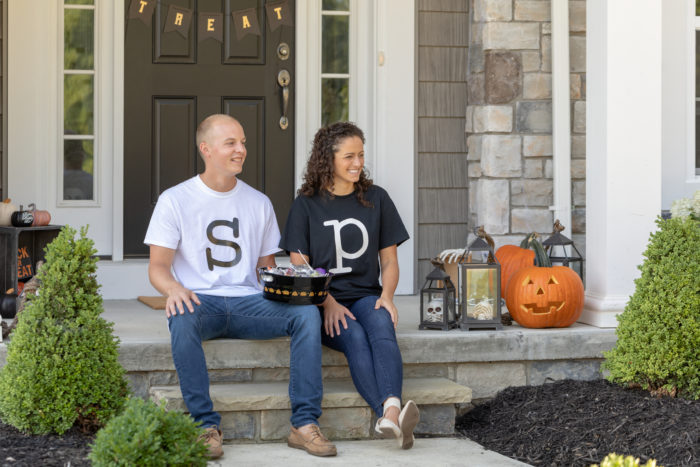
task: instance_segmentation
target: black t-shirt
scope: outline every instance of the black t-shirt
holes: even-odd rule
[[[379,282],[380,266],[378,253],[381,249],[394,245],[399,245],[410,238],[396,208],[386,191],[373,184],[365,194],[365,200],[371,203],[372,207],[362,206],[354,193],[348,195],[331,197],[327,194],[318,194],[312,197],[301,195],[293,202],[279,246],[288,252],[299,252],[309,256],[309,263],[315,268],[321,267],[334,274],[330,286],[330,293],[338,300],[355,300],[370,295],[380,295],[382,290]]]

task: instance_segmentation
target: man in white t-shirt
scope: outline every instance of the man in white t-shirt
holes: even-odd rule
[[[149,277],[153,286],[167,298],[166,306],[173,358],[185,403],[192,417],[206,429],[204,438],[212,458],[223,455],[219,414],[214,411],[209,392],[209,380],[201,341],[218,338],[265,339],[290,335],[290,377],[289,394],[292,406],[291,427],[288,445],[319,456],[336,456],[336,447],[320,433],[317,420],[321,413],[322,386],[321,371],[321,318],[316,306],[295,306],[263,299],[256,272],[257,267],[275,266],[274,254],[279,251],[280,234],[270,199],[235,177],[242,171],[246,155],[244,130],[237,119],[217,113],[203,120],[197,130],[196,141],[205,165],[205,172],[161,193],[154,210],[145,239],[150,248]]]

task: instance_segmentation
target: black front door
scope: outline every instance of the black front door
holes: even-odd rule
[[[264,0],[170,0],[157,3],[150,27],[132,19],[127,25],[125,50],[124,233],[124,255],[143,256],[149,253],[143,241],[153,208],[162,191],[203,171],[203,164],[197,152],[195,134],[198,123],[209,114],[222,113],[232,115],[242,123],[246,134],[248,155],[240,179],[268,195],[272,201],[281,229],[294,196],[294,27],[281,26],[272,32],[266,18]],[[211,38],[198,42],[197,13],[223,12],[223,44]],[[191,9],[194,13],[188,37],[184,38],[176,31],[164,33],[163,29],[170,4]],[[249,34],[238,40],[230,12],[256,7],[261,36]],[[288,91],[284,93],[277,77],[284,69],[288,74]],[[284,94],[289,97],[286,112],[288,124],[284,130],[281,124]],[[294,12],[294,0],[289,0],[290,10]]]

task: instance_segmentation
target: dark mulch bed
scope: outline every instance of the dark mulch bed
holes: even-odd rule
[[[567,380],[533,387],[514,387],[503,390],[493,400],[477,406],[457,420],[457,429],[459,433],[489,449],[523,462],[537,466],[585,466],[599,462],[610,452],[638,457],[643,462],[652,457],[665,466],[700,465],[700,402],[666,397],[657,398],[640,389],[625,389],[602,380],[587,382]]]
[[[477,406],[457,421],[458,434],[477,442],[486,448],[535,466],[584,466],[599,462],[610,452],[639,457],[644,463],[649,458],[655,458],[663,466],[700,465],[700,402],[667,398],[655,398],[645,391],[624,389],[602,380],[587,382],[566,380],[540,386],[507,388],[491,401]],[[0,423],[0,466],[90,466],[87,456],[93,437],[80,433],[75,427],[64,435],[31,436],[20,433],[16,429]]]
[[[13,427],[0,423],[0,466],[24,467],[51,466],[65,466],[78,467],[91,465],[87,457],[90,451],[88,444],[94,440],[93,436],[83,434],[75,427],[61,436],[51,435],[32,436],[21,433]]]

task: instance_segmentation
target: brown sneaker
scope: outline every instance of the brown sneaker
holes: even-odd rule
[[[294,448],[301,449],[312,455],[324,457],[337,455],[336,447],[322,434],[318,426],[314,424],[309,424],[297,429],[292,426],[287,442],[288,446]]]
[[[215,459],[220,457],[223,455],[222,440],[222,432],[217,429],[217,428],[213,426],[207,428],[203,434],[198,437],[198,440],[203,440],[208,449],[208,458]]]

